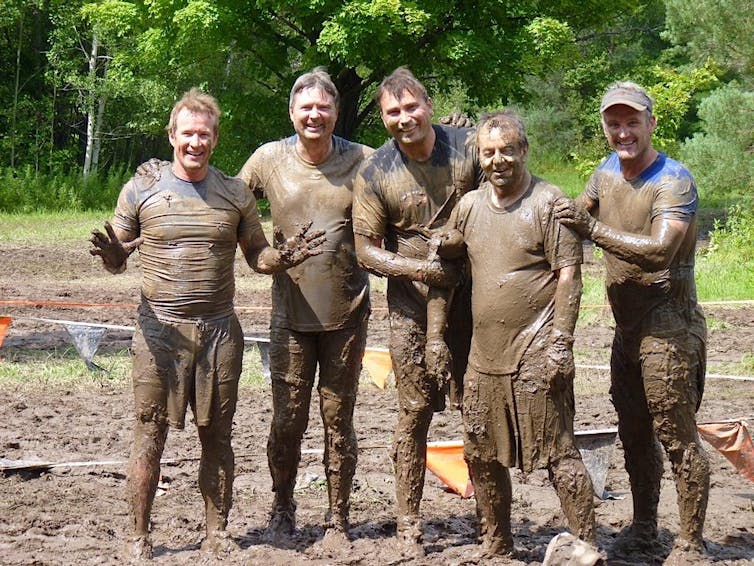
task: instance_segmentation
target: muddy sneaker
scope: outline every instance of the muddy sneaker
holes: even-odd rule
[[[324,556],[335,557],[350,552],[353,548],[348,530],[339,525],[332,525],[326,529],[323,537],[315,545],[319,552]]]
[[[422,539],[422,535],[421,520],[407,517],[398,522],[396,537],[401,555],[408,558],[421,558],[425,556],[425,552],[421,543]]]
[[[137,563],[146,560],[151,560],[153,556],[153,548],[148,536],[136,536],[128,539],[126,542],[124,549],[124,556],[132,563]]]
[[[287,507],[278,507],[276,506],[271,513],[269,522],[263,538],[265,542],[274,544],[290,540],[295,532],[295,508]]]
[[[671,552],[664,562],[665,566],[679,566],[708,564],[708,560],[705,554],[705,547],[703,541],[695,543],[681,538],[677,538]]]
[[[650,556],[655,556],[662,552],[663,548],[659,540],[656,529],[641,525],[633,524],[628,527],[623,529],[618,535],[610,548],[609,554],[609,558],[617,558],[628,559],[634,557],[638,554]]]
[[[238,545],[233,539],[227,531],[221,530],[223,531],[215,531],[207,535],[201,545],[201,551],[211,553],[217,555],[227,554],[240,548]]]

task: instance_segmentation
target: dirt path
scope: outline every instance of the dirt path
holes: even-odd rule
[[[352,511],[353,547],[332,552],[319,546],[326,502],[320,453],[305,454],[299,471],[300,487],[297,493],[299,534],[293,548],[275,548],[260,541],[272,497],[264,449],[272,412],[267,388],[243,388],[235,421],[234,442],[237,455],[237,475],[229,529],[241,547],[224,561],[229,564],[473,564],[476,522],[473,502],[447,492],[434,476],[428,473],[423,504],[427,558],[410,562],[398,556],[390,537],[394,534],[392,470],[388,451],[396,415],[395,389],[380,390],[363,380],[355,416],[360,448]],[[121,564],[120,547],[129,530],[125,501],[125,466],[119,463],[101,466],[62,467],[42,472],[8,473],[0,477],[0,564]],[[71,389],[33,385],[0,387],[0,458],[55,461],[126,460],[130,448],[131,400],[128,386],[94,382]],[[62,256],[45,249],[3,246],[0,300],[103,302],[128,305],[137,301],[138,269],[118,277],[107,276],[83,249],[64,251]],[[162,490],[153,510],[156,563],[185,565],[215,563],[197,549],[203,535],[203,508],[197,485],[198,440],[192,424],[186,430],[170,432],[165,457],[181,461],[163,466]],[[754,484],[738,475],[722,456],[709,449],[713,475],[705,537],[709,547],[709,564],[754,564]],[[563,519],[556,497],[543,472],[525,478],[514,475],[513,529],[521,559],[507,564],[539,564],[548,541],[562,529]],[[29,348],[47,350],[70,343],[61,326],[24,319],[32,317],[133,325],[135,308],[72,308],[2,305],[0,314],[15,317],[0,355]],[[711,321],[709,359],[711,364],[737,362],[754,348],[754,308],[706,308]],[[598,542],[605,548],[629,520],[631,503],[619,445],[614,448],[605,487],[618,498],[597,502]],[[701,421],[753,416],[754,382],[710,380],[699,415]],[[580,371],[577,382],[577,430],[615,426],[615,413],[607,397],[606,375],[601,371]],[[268,283],[239,266],[237,306],[246,334],[267,332]],[[580,363],[606,363],[611,336],[609,316],[602,316],[592,326],[578,328],[576,348]],[[660,505],[661,538],[669,551],[678,522],[673,481],[666,466]],[[461,425],[459,415],[447,411],[434,417],[430,440],[460,439]],[[387,333],[383,295],[375,290],[369,340],[370,346],[384,346]],[[315,402],[303,448],[315,450],[322,446],[322,430]],[[124,348],[129,342],[128,332],[108,332],[105,348]]]

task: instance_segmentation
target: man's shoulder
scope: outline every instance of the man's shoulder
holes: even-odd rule
[[[532,175],[532,185],[533,183],[532,193],[536,195],[541,199],[549,201],[565,196],[565,195],[561,188],[545,179]]]
[[[440,143],[444,143],[453,147],[466,146],[473,132],[473,128],[457,127],[441,124],[433,124],[433,128],[435,129],[436,138]]]
[[[207,173],[206,181],[212,184],[223,187],[228,190],[239,191],[246,191],[248,186],[240,179],[236,177],[228,175],[228,174],[213,166],[210,166]]]
[[[378,177],[396,169],[402,162],[400,153],[395,144],[391,138],[378,148],[373,150],[366,155],[360,172],[366,181],[373,181]]]
[[[648,168],[647,173],[647,177],[653,179],[666,178],[676,179],[680,181],[689,181],[693,182],[693,177],[690,171],[685,165],[663,153],[659,153],[658,158],[652,167]]]

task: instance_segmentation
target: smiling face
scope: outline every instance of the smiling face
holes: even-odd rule
[[[214,119],[206,113],[196,112],[183,108],[176,116],[174,130],[169,133],[169,140],[173,148],[173,171],[176,176],[187,181],[202,181],[207,174],[210,156],[217,142],[218,136]]]
[[[423,97],[414,95],[410,90],[403,90],[398,97],[386,91],[379,100],[383,125],[399,144],[406,146],[420,146],[432,133],[432,102]]]
[[[303,89],[295,95],[289,110],[289,115],[297,134],[302,141],[310,141],[325,140],[328,144],[334,130],[338,115],[336,104],[332,96],[319,88],[314,87]]]
[[[479,132],[477,140],[480,164],[485,175],[497,193],[504,194],[517,191],[525,180],[527,171],[526,162],[528,151],[528,146],[522,142],[514,128],[502,126],[495,126]]]
[[[622,165],[632,164],[640,167],[648,165],[654,158],[651,142],[651,137],[656,125],[656,119],[646,111],[638,110],[623,104],[616,104],[605,109],[602,114],[602,126],[611,149],[615,150]]]

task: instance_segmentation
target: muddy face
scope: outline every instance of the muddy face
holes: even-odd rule
[[[433,110],[431,101],[421,96],[417,96],[408,90],[404,90],[398,97],[386,92],[379,101],[383,123],[388,132],[402,145],[412,145],[419,146],[431,135],[432,129],[431,119]]]
[[[333,97],[321,89],[317,88],[306,88],[296,94],[289,110],[289,116],[296,132],[299,137],[306,140],[329,140],[334,130],[338,115],[337,108]]]
[[[605,109],[602,116],[603,129],[610,147],[616,151],[624,169],[623,164],[630,165],[640,171],[654,159],[651,143],[651,137],[656,125],[656,119],[646,111],[639,111],[625,105],[618,104]]]
[[[207,113],[196,113],[184,108],[177,115],[174,130],[169,133],[169,140],[174,151],[173,170],[176,176],[183,180],[190,181],[200,181],[206,177],[210,158],[213,149],[217,143],[218,135],[213,119]]]
[[[502,194],[510,190],[514,190],[522,184],[526,175],[526,163],[528,151],[528,146],[522,142],[517,133],[512,127],[493,127],[488,130],[480,132],[478,137],[479,157],[481,167],[486,177],[494,187],[497,193]]]

